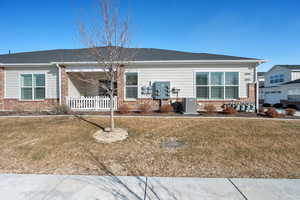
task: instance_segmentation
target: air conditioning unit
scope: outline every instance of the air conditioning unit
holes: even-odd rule
[[[197,102],[196,98],[184,98],[183,105],[183,114],[188,115],[198,115],[199,113],[197,111]]]

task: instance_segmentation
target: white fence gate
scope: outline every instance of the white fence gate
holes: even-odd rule
[[[70,109],[75,110],[95,110],[106,111],[110,110],[110,97],[108,96],[99,96],[83,97],[85,96],[73,97],[67,96],[66,101],[67,101],[67,105]],[[113,101],[114,105],[114,110],[117,110],[117,96],[115,96]]]

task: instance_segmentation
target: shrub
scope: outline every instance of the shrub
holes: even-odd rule
[[[224,113],[227,114],[236,114],[237,113],[237,109],[236,111],[233,107],[228,106],[230,107],[226,107],[224,110]]]
[[[285,109],[285,111],[286,115],[293,116],[295,115],[296,111],[296,110],[292,108],[289,108]]]
[[[289,108],[297,110],[297,106],[294,104],[289,104],[285,107],[288,108]]]
[[[142,114],[147,114],[152,113],[152,108],[150,104],[149,103],[145,103],[140,105],[140,110]]]
[[[281,103],[277,103],[272,106],[275,108],[282,108],[283,106],[283,104]]]
[[[172,103],[172,106],[175,112],[180,113],[183,111],[183,106],[182,102],[176,102]]]
[[[122,114],[126,114],[130,113],[130,109],[128,105],[127,104],[124,104],[120,105],[120,106],[118,110],[120,111],[118,112]]]
[[[259,109],[259,113],[264,113],[264,107],[260,106]]]
[[[166,105],[162,105],[160,109],[160,112],[164,113],[168,113],[174,111],[173,107],[169,104],[164,104]]]
[[[261,106],[266,107],[271,107],[271,104],[267,103],[265,103]]]
[[[209,114],[215,113],[216,111],[216,107],[215,106],[211,104],[208,104],[204,106],[204,110]]]
[[[70,113],[70,109],[67,105],[63,104],[64,105],[56,105],[52,108],[51,113],[52,114],[58,115],[59,114],[68,114]]]
[[[275,108],[272,107],[268,109],[265,113],[266,115],[272,118],[276,118],[279,117],[279,114]]]

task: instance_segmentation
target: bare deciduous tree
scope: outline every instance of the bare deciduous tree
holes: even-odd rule
[[[110,131],[113,131],[115,127],[114,118],[114,110],[113,103],[116,90],[114,83],[119,79],[122,74],[120,69],[126,64],[133,59],[135,53],[134,53],[133,49],[127,49],[130,45],[129,32],[129,23],[128,17],[120,17],[118,7],[114,5],[111,0],[99,0],[100,12],[99,20],[88,27],[85,23],[80,23],[79,29],[80,35],[85,46],[89,48],[91,54],[96,61],[98,67],[102,69],[105,75],[105,79],[108,84],[102,83],[88,77],[83,73],[78,74],[77,78],[92,85],[96,85],[104,89],[110,97]]]

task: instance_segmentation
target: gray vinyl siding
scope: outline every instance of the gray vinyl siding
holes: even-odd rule
[[[148,65],[141,66],[137,66],[127,67],[126,72],[138,72],[138,98],[150,98],[151,96],[141,94],[141,87],[145,86],[149,86],[150,82],[152,83],[156,81],[170,81],[171,85],[171,88],[175,87],[180,89],[178,97],[195,97],[195,73],[203,71],[207,72],[220,71],[230,71],[239,72],[240,87],[239,90],[239,97],[247,97],[248,92],[247,87],[249,83],[253,83],[254,79],[254,68],[249,64],[233,64],[229,65],[221,64],[203,64],[193,65],[190,64],[186,65],[175,65],[147,66]],[[171,98],[176,98],[176,94],[171,94]]]
[[[6,67],[5,70],[5,98],[9,98],[18,99],[20,98],[20,74],[25,73],[45,73],[46,75],[46,97],[47,99],[54,98],[58,98],[58,92],[57,85],[58,81],[57,76],[57,68],[53,66],[54,67]]]
[[[284,76],[284,82],[285,82],[291,81],[291,70],[284,67],[276,66],[278,67],[276,67],[272,69],[268,72],[266,73],[265,78],[265,82],[264,86],[267,87],[276,86],[282,84],[283,82],[277,83],[270,83],[270,77],[274,75],[276,75],[283,74]]]

